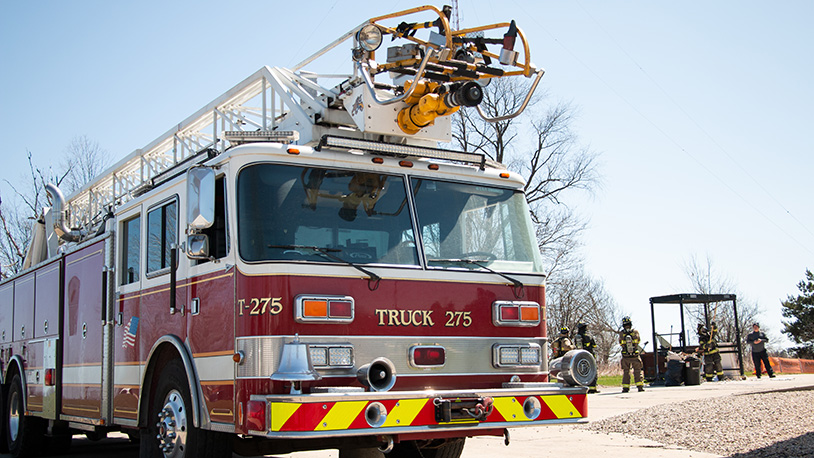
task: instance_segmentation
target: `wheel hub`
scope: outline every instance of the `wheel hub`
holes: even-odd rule
[[[187,433],[187,418],[186,414],[187,410],[184,404],[182,395],[176,390],[172,390],[167,394],[163,408],[159,413],[157,426],[158,432],[157,438],[159,442],[159,447],[165,458],[173,458],[185,456],[185,452]]]
[[[18,392],[14,392],[11,397],[10,401],[9,412],[8,424],[9,428],[9,434],[12,441],[16,440],[19,433],[20,415],[20,398]]]

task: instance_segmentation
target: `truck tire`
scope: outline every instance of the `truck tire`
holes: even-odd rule
[[[148,409],[147,428],[141,429],[140,458],[232,458],[231,438],[227,434],[198,429],[193,424],[188,380],[182,363],[176,359],[166,365],[161,374],[151,403]]]
[[[9,453],[15,458],[34,456],[41,454],[45,429],[43,420],[32,416],[26,416],[23,407],[24,394],[20,377],[18,373],[13,378],[9,387],[4,418],[5,430],[5,437]]]
[[[6,433],[7,429],[7,402],[6,397],[7,391],[5,385],[0,384],[0,453],[8,453],[8,446]]]
[[[465,442],[465,438],[456,438],[454,439],[427,441],[405,441],[395,445],[392,451],[386,455],[389,458],[459,458],[462,454]]]

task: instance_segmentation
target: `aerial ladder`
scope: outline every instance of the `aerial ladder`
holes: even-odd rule
[[[317,145],[332,134],[393,144],[432,147],[452,141],[449,115],[462,108],[474,108],[486,121],[497,122],[515,117],[524,111],[544,72],[533,65],[527,38],[514,21],[456,30],[450,27],[451,7],[423,6],[368,19],[292,68],[265,66],[144,147],[136,150],[65,200],[64,231],[74,231],[77,238],[91,235],[113,208],[153,188],[180,166],[204,155],[217,155],[233,145],[250,141],[278,141],[303,145]],[[524,77],[532,80],[521,106],[514,112],[491,117],[480,108],[484,87],[494,78]],[[352,73],[347,75],[327,75],[306,71],[307,66],[348,40],[352,40]],[[387,36],[393,43],[386,51],[384,62],[376,61]],[[431,20],[412,22],[406,20],[423,14]],[[322,86],[321,81],[341,79],[332,87]]]

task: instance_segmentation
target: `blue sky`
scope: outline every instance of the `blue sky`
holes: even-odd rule
[[[541,84],[551,101],[566,100],[580,108],[575,126],[583,142],[599,153],[604,185],[591,197],[579,197],[567,202],[591,220],[583,248],[587,269],[601,280],[642,331],[649,335],[649,297],[688,291],[689,283],[682,267],[690,256],[710,257],[716,267],[734,281],[742,293],[765,309],[762,321],[773,337],[781,337],[780,301],[795,290],[814,254],[814,220],[809,185],[814,163],[811,135],[814,101],[814,33],[810,24],[814,3],[738,1],[703,2],[507,1],[499,2],[460,0],[464,26],[515,19],[531,41],[533,61],[548,71]],[[31,151],[39,164],[56,163],[73,136],[85,135],[99,143],[116,161],[149,142],[264,65],[290,67],[367,18],[421,4],[406,1],[356,2],[323,1],[295,2],[160,2],[58,1],[20,2],[0,1],[0,131],[4,145],[2,178],[15,182],[25,170],[25,151]],[[329,57],[324,72],[350,72],[338,57]]]

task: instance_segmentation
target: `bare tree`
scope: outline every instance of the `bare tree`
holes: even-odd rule
[[[580,321],[589,325],[590,332],[595,338],[597,343],[596,354],[597,362],[601,365],[607,365],[615,354],[618,326],[620,319],[618,306],[610,294],[605,288],[603,282],[593,278],[585,272],[580,264],[560,273],[555,279],[548,281],[548,297],[546,314],[548,321],[548,335],[555,336],[559,333],[559,327],[567,326],[574,331]]]
[[[97,143],[84,136],[74,137],[66,149],[60,165],[60,171],[56,171],[51,167],[40,167],[35,164],[32,153],[28,151],[28,172],[18,180],[19,184],[4,180],[13,193],[0,199],[0,257],[0,277],[8,278],[21,270],[32,235],[32,223],[43,218],[43,207],[50,206],[44,186],[50,182],[65,188],[67,194],[75,192],[103,171],[110,164],[109,156]]]
[[[684,270],[688,277],[694,292],[701,294],[735,294],[737,299],[737,326],[740,333],[740,341],[744,347],[746,335],[751,331],[751,324],[755,322],[762,311],[758,304],[740,292],[735,281],[730,277],[716,268],[711,257],[707,255],[705,259],[700,259],[693,254],[684,264]],[[709,319],[717,324],[721,341],[734,342],[738,335],[736,331],[734,311],[729,301],[715,302],[709,304]],[[696,307],[688,307],[688,313],[695,323],[705,323],[704,306],[700,304]]]
[[[57,174],[50,168],[42,168],[35,165],[32,153],[27,151],[28,165],[28,172],[19,179],[23,184],[19,186],[7,180],[4,180],[14,194],[9,198],[4,199],[0,198],[0,225],[2,225],[2,237],[0,237],[0,261],[2,268],[1,274],[3,279],[13,275],[21,270],[28,246],[31,240],[33,222],[43,218],[42,208],[49,205],[44,187],[49,181],[59,185],[64,180],[68,172]]]
[[[542,94],[533,96],[524,116],[534,119],[528,125],[520,124],[521,117],[489,123],[472,110],[459,110],[453,119],[453,141],[458,148],[473,152],[481,152],[527,178],[525,192],[537,234],[538,243],[550,274],[580,260],[572,254],[579,245],[579,236],[586,226],[584,221],[566,205],[564,196],[580,191],[591,192],[599,183],[596,167],[596,153],[579,144],[577,136],[571,127],[577,111],[570,103],[560,103],[540,110],[540,102],[546,97]],[[480,108],[491,118],[515,111],[521,106],[531,84],[511,79],[496,79],[486,86]]]
[[[110,157],[106,150],[101,148],[97,142],[90,139],[84,135],[80,135],[73,138],[65,150],[63,159],[61,163],[61,168],[67,172],[64,185],[66,194],[70,194],[76,191],[96,177],[102,172],[110,166]]]

